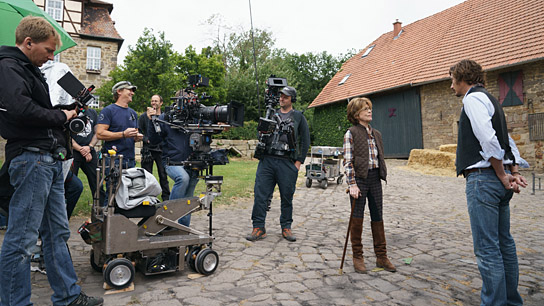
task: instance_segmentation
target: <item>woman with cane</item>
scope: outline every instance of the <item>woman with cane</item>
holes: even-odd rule
[[[350,232],[355,272],[366,273],[366,269],[363,256],[362,234],[364,210],[367,197],[370,212],[372,233],[376,258],[376,266],[395,273],[396,267],[388,260],[386,248],[386,241],[382,216],[382,191],[381,180],[386,180],[387,171],[384,156],[382,137],[380,132],[369,125],[372,120],[372,102],[367,98],[355,98],[348,103],[347,110],[348,120],[354,125],[345,132],[343,148],[344,152],[344,166],[349,188],[350,199],[353,204],[351,209]]]

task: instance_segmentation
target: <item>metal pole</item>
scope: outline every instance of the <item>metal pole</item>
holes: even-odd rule
[[[249,0],[250,21],[251,23],[251,34],[253,51],[254,65],[255,72],[256,88],[257,92],[256,94],[258,105],[258,115],[260,118],[261,114],[261,105],[259,97],[259,86],[257,69],[256,60],[256,55],[254,38],[253,27],[252,17],[251,0]]]

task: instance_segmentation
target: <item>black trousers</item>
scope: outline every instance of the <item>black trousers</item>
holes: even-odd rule
[[[141,162],[141,167],[147,171],[153,174],[153,163],[157,164],[159,179],[162,191],[162,200],[165,201],[169,199],[170,193],[168,178],[164,166],[162,162],[162,152],[149,150],[152,156],[152,160],[147,162]]]
[[[371,221],[382,221],[383,215],[382,216],[383,196],[382,187],[378,168],[370,170],[366,179],[356,177],[356,182],[361,194],[358,199],[355,200],[353,215],[354,218],[363,218],[367,197],[369,206]],[[353,199],[350,196],[350,206]]]
[[[91,190],[93,198],[94,198],[97,187],[97,179],[96,170],[98,162],[97,154],[95,150],[91,149],[92,160],[88,162],[86,160],[81,154],[80,152],[74,150],[73,154],[74,158],[73,165],[73,172],[77,177],[80,168],[86,176],[88,181],[89,186]],[[104,202],[106,195],[104,189],[100,185],[100,196],[99,194],[100,203]]]

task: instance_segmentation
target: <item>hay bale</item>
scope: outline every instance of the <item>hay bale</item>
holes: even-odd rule
[[[452,170],[455,170],[455,154],[453,153],[440,151],[436,150],[426,149],[415,149],[411,150],[407,166],[413,166],[417,165],[428,166],[436,168],[440,168]]]
[[[456,153],[457,145],[458,144],[445,144],[447,145],[443,145],[439,146],[439,151],[445,152]]]

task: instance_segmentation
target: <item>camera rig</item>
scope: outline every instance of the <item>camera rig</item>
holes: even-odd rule
[[[67,129],[74,134],[82,133],[88,121],[88,116],[85,114],[88,107],[88,103],[95,98],[91,94],[95,87],[93,84],[87,89],[69,70],[64,76],[60,78],[57,82],[67,93],[74,98],[74,103],[67,105],[58,105],[54,108],[69,110],[76,110],[77,116],[66,123]]]
[[[280,90],[288,85],[286,78],[279,78],[272,74],[266,82],[268,87],[265,93],[266,116],[259,118],[258,128],[258,143],[256,147],[254,157],[260,160],[264,155],[287,156],[292,156],[296,148],[296,140],[294,130],[293,122],[291,118],[283,119],[277,114],[276,109],[279,102]]]
[[[231,127],[238,127],[243,126],[244,112],[244,105],[236,101],[232,101],[227,105],[222,105],[206,106],[201,103],[202,100],[207,100],[213,98],[204,92],[199,95],[196,91],[197,88],[209,86],[209,79],[200,75],[192,75],[188,77],[188,86],[177,93],[175,97],[171,98],[174,102],[169,106],[165,107],[164,120],[159,119],[158,116],[152,116],[152,122],[156,132],[161,133],[160,122],[168,125],[172,128],[181,130],[189,135],[189,144],[193,152],[186,161],[177,163],[200,171],[206,170],[206,174],[212,174],[213,165],[225,165],[228,161],[225,150],[218,150],[212,151],[210,147],[212,140],[212,135],[220,133]]]

